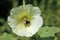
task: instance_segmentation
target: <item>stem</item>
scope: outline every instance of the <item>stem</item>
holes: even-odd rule
[[[25,0],[23,0],[23,8],[25,8]]]
[[[33,0],[34,7],[35,6],[37,6],[37,0]]]
[[[18,0],[12,0],[13,6],[13,8],[18,6]]]

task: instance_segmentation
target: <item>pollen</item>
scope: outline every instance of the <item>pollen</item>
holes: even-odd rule
[[[29,17],[25,16],[23,18],[22,16],[22,21],[25,26],[26,27],[30,26],[31,23],[30,22]]]

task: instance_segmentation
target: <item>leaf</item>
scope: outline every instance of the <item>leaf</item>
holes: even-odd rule
[[[44,27],[40,28],[40,29],[37,34],[41,36],[41,37],[45,37],[54,36],[56,32],[57,34],[60,30],[60,28],[54,27]]]
[[[57,40],[57,38],[56,36],[54,40]]]
[[[54,37],[42,37],[41,40],[54,40]]]
[[[1,36],[0,35],[0,40],[18,40],[12,36],[12,35],[5,33]]]

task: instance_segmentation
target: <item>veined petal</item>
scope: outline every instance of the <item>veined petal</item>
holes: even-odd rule
[[[10,12],[11,17],[13,15],[17,15],[21,14],[22,10],[23,12],[23,7],[22,6],[18,6],[20,7],[13,8]]]
[[[18,17],[24,12],[29,13],[27,14],[32,15],[41,14],[41,10],[37,7],[33,7],[31,4],[27,4],[29,5],[26,5],[25,9],[23,9],[23,6],[20,6],[16,8],[14,8],[10,11],[10,15],[18,16]]]
[[[8,18],[8,25],[12,28],[16,27],[18,23],[18,22],[14,17],[13,19],[10,15]]]
[[[26,37],[31,37],[33,34],[30,31],[33,31],[29,28],[28,30],[25,26],[20,24],[17,27],[14,28],[12,28],[12,31],[19,36],[26,36]],[[29,31],[29,30],[31,30]]]
[[[23,24],[19,24],[19,25],[16,26],[18,27],[12,28],[12,31],[19,36],[20,34],[20,36],[24,36],[29,37],[33,35],[29,32],[28,31],[24,25]]]
[[[43,23],[43,20],[41,16],[40,15],[40,14],[36,15],[35,15],[33,20],[31,22],[32,25],[30,25],[35,27],[36,26],[41,27]]]
[[[34,14],[40,14],[41,16],[41,11],[38,7],[34,7]]]
[[[24,25],[20,23],[21,24],[19,24],[14,28],[12,28],[12,31],[16,34],[22,36],[24,36],[26,33],[25,26]]]
[[[27,30],[31,35],[29,36],[31,36],[37,32],[42,25],[43,24],[43,20],[42,17],[41,17],[38,15],[36,16],[35,17],[31,22],[31,26],[27,28]]]
[[[38,7],[34,7],[30,4],[28,4],[27,6],[26,4],[26,9],[29,14],[32,15],[40,14],[41,16],[41,11]]]

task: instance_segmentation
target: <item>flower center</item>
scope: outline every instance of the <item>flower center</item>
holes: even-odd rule
[[[27,16],[25,16],[21,18],[23,18],[23,23],[25,26],[26,27],[30,26],[31,22],[30,24],[30,19],[29,21]]]
[[[25,27],[29,27],[31,25],[31,21],[33,18],[34,17],[27,12],[24,12],[17,17],[20,23],[22,23]]]

